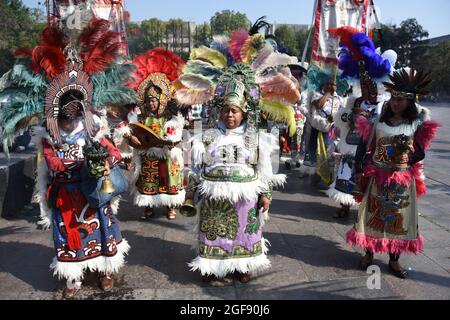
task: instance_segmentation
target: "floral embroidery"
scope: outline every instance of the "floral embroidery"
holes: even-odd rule
[[[207,199],[202,205],[200,215],[200,231],[206,234],[206,239],[213,241],[217,239],[217,237],[235,240],[239,225],[237,212],[231,203],[225,200],[221,200]]]

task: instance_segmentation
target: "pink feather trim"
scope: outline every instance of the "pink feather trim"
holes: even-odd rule
[[[415,138],[415,142],[417,143],[425,149],[429,149],[431,146],[431,141],[435,138],[437,131],[441,126],[440,124],[434,121],[425,121],[422,125],[417,131]]]
[[[368,140],[371,134],[372,130],[372,126],[370,122],[366,118],[362,116],[358,116],[356,119],[355,125],[358,132],[362,137],[364,142],[368,142]]]
[[[368,251],[375,253],[393,253],[397,254],[406,253],[412,253],[416,255],[422,251],[424,247],[425,240],[423,236],[419,235],[417,239],[411,240],[388,239],[386,238],[376,238],[368,236],[363,233],[359,233],[353,228],[347,232],[346,236],[346,240],[349,245],[354,246],[356,245],[361,247]]]
[[[231,39],[229,42],[229,48],[231,56],[233,57],[236,63],[240,62],[242,61],[241,54],[241,50],[249,36],[248,31],[244,30],[245,29],[241,29],[237,31],[232,31],[231,35]]]
[[[416,194],[417,198],[425,195],[427,190],[424,182],[423,165],[422,161],[411,166],[409,170],[405,171],[393,171],[380,169],[371,162],[369,162],[364,169],[364,174],[365,178],[369,179],[370,177],[374,177],[376,181],[377,186],[381,187],[390,185],[393,182],[406,187],[409,187],[414,179],[416,183]]]

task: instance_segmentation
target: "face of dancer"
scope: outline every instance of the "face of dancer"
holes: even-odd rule
[[[159,106],[159,100],[156,98],[152,97],[151,99],[150,97],[147,103],[147,107],[150,112],[156,114],[158,112]]]
[[[58,118],[58,124],[59,128],[63,130],[64,132],[69,133],[76,129],[76,120],[72,120],[68,118]]]
[[[238,107],[234,105],[230,104],[224,106],[221,112],[221,119],[225,125],[227,129],[234,129],[239,127],[242,123],[244,118],[244,114],[242,110]]]
[[[408,107],[408,99],[392,97],[390,100],[390,104],[392,111],[395,115],[395,116],[400,117],[404,114],[405,111]]]
[[[336,82],[330,81],[325,84],[324,89],[325,92],[329,92],[330,94],[334,94],[336,92],[337,88],[337,84],[335,83]]]

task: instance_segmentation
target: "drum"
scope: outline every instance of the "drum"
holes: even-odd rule
[[[138,138],[141,143],[141,145],[136,149],[146,149],[154,147],[162,147],[165,143],[166,142],[162,139],[154,132],[150,129],[144,125],[138,122],[135,122],[128,124],[132,131],[132,134]]]

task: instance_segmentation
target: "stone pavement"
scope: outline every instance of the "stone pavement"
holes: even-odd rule
[[[164,212],[157,211],[155,217],[145,222],[139,221],[140,209],[135,208],[129,200],[122,203],[119,215],[123,234],[131,246],[127,264],[116,278],[116,286],[112,292],[103,293],[96,287],[95,278],[90,277],[78,299],[209,299],[372,299],[450,299],[450,225],[448,218],[450,194],[448,179],[450,170],[448,162],[450,139],[450,131],[444,129],[430,154],[427,172],[430,193],[421,200],[421,216],[419,220],[419,227],[426,240],[424,253],[414,256],[402,256],[401,261],[404,267],[411,268],[409,280],[401,280],[390,275],[387,269],[388,255],[377,255],[375,261],[381,270],[381,288],[372,290],[366,288],[369,275],[357,268],[362,251],[348,246],[345,242],[345,234],[356,218],[356,211],[346,220],[334,220],[332,216],[337,206],[325,196],[324,192],[311,186],[311,179],[299,179],[295,171],[289,172],[288,187],[275,193],[270,219],[266,225],[264,235],[270,242],[269,258],[273,267],[246,285],[234,280],[220,288],[201,283],[199,274],[188,271],[187,263],[196,254],[190,249],[195,240],[186,227],[193,220],[179,215],[175,221],[167,221]],[[36,229],[37,208],[30,208],[22,212],[17,219],[0,219],[0,299],[60,299],[65,282],[52,278],[48,268],[53,255],[51,233]],[[450,120],[450,109],[437,109],[443,116]]]

